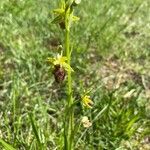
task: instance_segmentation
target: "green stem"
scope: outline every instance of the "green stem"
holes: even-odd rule
[[[67,147],[67,150],[72,150],[73,148],[73,138],[74,122],[74,113],[72,105],[73,105],[72,90],[72,81],[71,74],[71,70],[69,67],[68,72],[68,80],[67,78],[68,82],[68,103],[66,108],[66,112],[69,112],[65,114],[67,115],[66,116],[68,125],[65,126],[65,131],[67,138],[65,142],[65,147]],[[70,67],[71,58],[70,49],[70,38],[69,21],[69,17],[71,16],[67,15],[67,11],[66,13],[66,17],[65,21],[66,27],[65,38],[65,42],[66,54],[68,62],[67,62]]]
[[[67,62],[69,66],[70,64],[70,59],[71,61],[70,52],[70,31],[68,30],[66,30],[66,39],[65,37],[66,41],[65,40],[66,44],[65,42],[66,48],[66,53],[68,62]],[[68,70],[68,95],[71,95],[72,91],[72,85],[71,72],[70,67]],[[69,102],[69,106],[71,102],[71,99],[67,102]]]

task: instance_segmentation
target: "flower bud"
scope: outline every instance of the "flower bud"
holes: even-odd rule
[[[80,4],[81,0],[74,0],[72,4],[72,6],[76,6]]]
[[[92,126],[92,124],[89,120],[87,116],[82,117],[82,120],[81,121],[83,125],[85,128],[90,128],[88,127]]]

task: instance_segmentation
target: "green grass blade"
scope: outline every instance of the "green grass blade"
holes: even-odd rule
[[[17,150],[14,148],[9,144],[4,141],[5,140],[0,139],[0,142],[3,147],[7,150]]]
[[[41,150],[42,145],[40,139],[36,126],[31,113],[29,113],[29,116],[32,127],[33,131],[39,145],[39,146]]]

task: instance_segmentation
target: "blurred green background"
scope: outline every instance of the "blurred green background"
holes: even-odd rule
[[[144,0],[82,0],[81,4],[76,9],[75,14],[80,17],[80,21],[72,25],[71,44],[73,48],[72,57],[72,66],[75,71],[73,74],[73,86],[75,99],[79,101],[79,96],[85,90],[92,89],[90,93],[91,97],[94,102],[94,106],[92,110],[82,110],[81,106],[77,105],[75,110],[76,122],[79,123],[82,116],[87,115],[93,123],[92,127],[85,129],[82,125],[76,134],[75,141],[76,150],[149,150],[150,148],[150,87],[150,0]],[[58,85],[55,81],[51,71],[51,67],[45,60],[61,52],[57,47],[60,45],[64,46],[64,32],[56,25],[51,23],[54,17],[52,11],[59,6],[60,2],[57,0],[1,0],[0,3],[0,111],[0,138],[14,147],[19,150],[38,150],[40,145],[45,149],[52,150],[56,149],[60,150],[63,146],[63,116],[66,93],[65,83]],[[0,149],[3,149],[1,140]]]

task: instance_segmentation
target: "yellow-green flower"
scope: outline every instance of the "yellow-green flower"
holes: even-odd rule
[[[55,66],[60,65],[60,67],[65,69],[67,71],[71,70],[72,72],[73,70],[70,65],[65,61],[67,61],[67,57],[61,56],[63,55],[58,54],[55,58],[49,58],[46,60]]]
[[[82,101],[83,105],[89,108],[92,108],[93,103],[94,104],[92,100],[91,101],[90,96],[86,95],[82,97]]]

